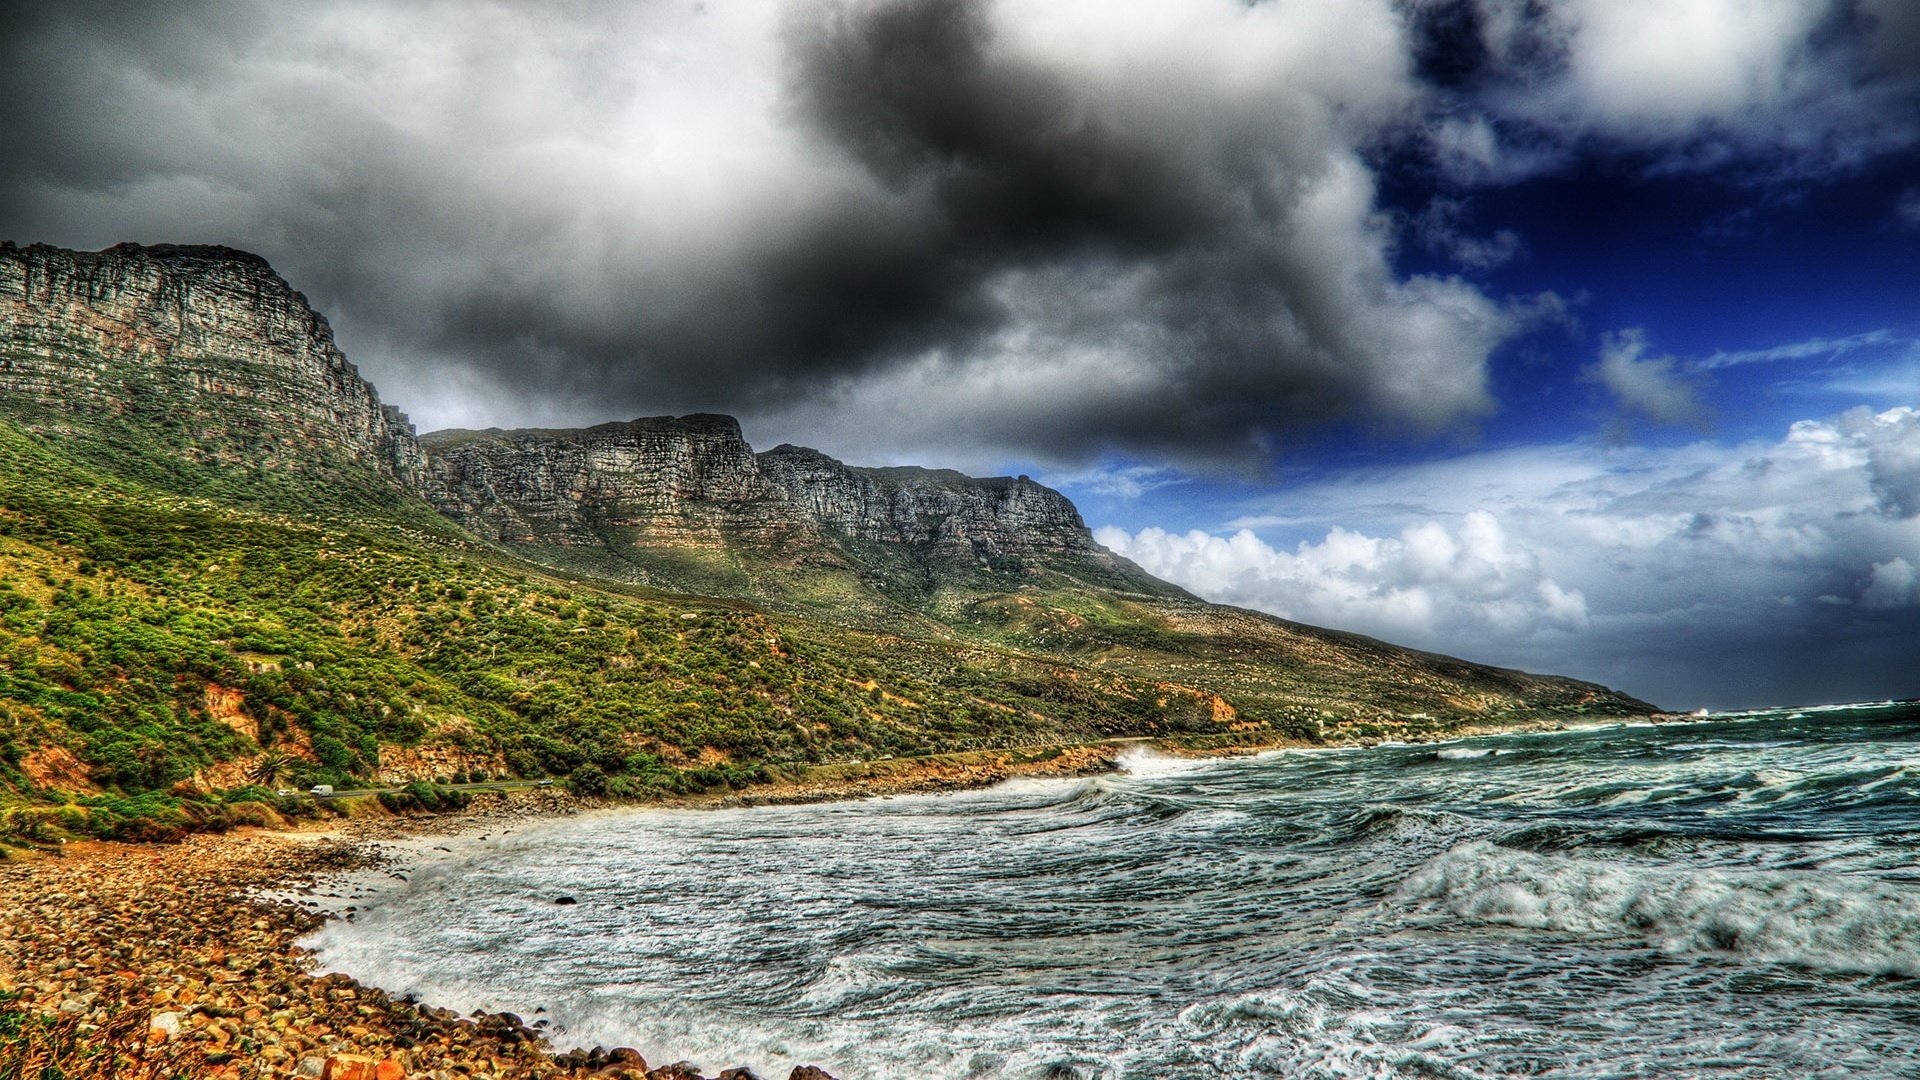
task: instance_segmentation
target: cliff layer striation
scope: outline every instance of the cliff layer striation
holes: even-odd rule
[[[364,465],[403,487],[422,483],[423,464],[412,426],[399,410],[386,405],[336,346],[328,322],[260,257],[223,247],[124,244],[96,253],[0,242],[0,396],[11,414],[32,426],[109,443],[123,443],[139,424],[143,438],[158,432],[184,454],[204,463],[297,471],[314,465],[349,462]]]
[[[1069,499],[1025,477],[972,478],[946,469],[853,467],[812,449],[786,445],[755,454],[732,417],[698,414],[640,419],[577,430],[451,431],[425,435],[428,498],[438,509],[488,540],[567,555],[603,555],[630,567],[639,578],[675,587],[713,586],[715,563],[738,570],[737,583],[748,592],[782,591],[755,571],[768,568],[850,574],[882,592],[922,595],[948,585],[1015,585],[1049,573],[1155,595],[1179,592],[1098,545]]]

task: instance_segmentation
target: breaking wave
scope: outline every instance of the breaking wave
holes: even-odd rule
[[[1641,937],[1667,953],[1725,954],[1752,961],[1793,963],[1821,970],[1920,976],[1920,886],[1820,873],[1733,872],[1643,865],[1514,851],[1484,840],[1461,845],[1420,868],[1400,889],[1400,900],[1429,903],[1468,920],[1599,937]]]
[[[526,823],[466,839],[399,848],[400,872],[339,879],[312,900],[354,913],[310,938],[323,966],[454,1009],[508,1010],[542,1023],[556,1045],[634,1045],[652,1061],[694,1060],[711,1070],[744,1064],[767,1076],[813,1061],[845,1080],[1294,1077],[1907,1077],[1920,1075],[1912,1018],[1920,969],[1920,708],[1882,704],[1404,745],[1202,762],[1130,751],[1116,774],[1092,778],[1024,781],[967,793],[716,811],[632,810]]]

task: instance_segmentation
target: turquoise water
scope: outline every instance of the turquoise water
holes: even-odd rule
[[[1193,763],[1140,757],[1114,777],[1017,783],[974,793],[723,811],[627,811],[549,822],[421,852],[407,882],[361,883],[355,922],[335,922],[312,939],[326,967],[454,1008],[508,1009],[549,1024],[558,1045],[636,1045],[655,1063],[688,1058],[712,1068],[744,1063],[771,1077],[804,1060],[843,1077],[1089,1077],[1920,1076],[1920,706],[1872,705],[1749,714],[1702,721]]]

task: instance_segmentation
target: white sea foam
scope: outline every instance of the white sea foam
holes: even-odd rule
[[[332,888],[359,911],[316,937],[322,964],[450,1008],[507,1009],[564,1029],[556,1044],[634,1044],[652,1060],[695,1059],[711,1069],[742,1062],[769,1076],[810,1060],[849,1080],[1029,1080],[1069,1067],[1082,1077],[1401,1077],[1689,1075],[1705,1060],[1724,1078],[1914,1076],[1909,982],[1848,973],[1920,973],[1920,795],[1907,731],[1785,720],[1778,728],[1695,733],[1718,746],[1677,760],[1665,731],[1463,740],[1416,750],[1323,749],[1208,762],[1133,751],[1122,772],[1091,779],[1031,780],[967,792],[791,807],[595,814],[396,852],[403,877],[365,875]],[[1765,994],[1744,985],[1764,968]]]
[[[1484,840],[1461,844],[1424,865],[1405,882],[1398,893],[1402,902],[1432,906],[1473,921],[1596,936],[1637,935],[1672,953],[1718,953],[1758,962],[1787,962],[1824,970],[1920,976],[1920,888],[1863,876],[1777,872],[1735,872],[1513,851]]]
[[[1440,760],[1472,760],[1509,755],[1516,752],[1509,748],[1455,747],[1446,747],[1435,751],[1435,757]]]
[[[1154,779],[1181,775],[1218,767],[1220,759],[1190,758],[1172,756],[1143,747],[1125,749],[1114,761],[1122,773],[1129,776],[1144,779]]]

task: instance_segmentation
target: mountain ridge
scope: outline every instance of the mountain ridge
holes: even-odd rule
[[[342,455],[408,485],[422,481],[422,463],[412,424],[399,408],[382,403],[376,390],[338,348],[327,320],[260,256],[221,246],[123,244],[92,253],[0,242],[0,309],[7,322],[4,354],[0,354],[0,392],[60,415],[94,410],[121,415],[166,408],[176,421],[208,421],[192,433],[209,460],[234,464],[261,451],[273,457],[293,427],[304,442]]]
[[[339,352],[324,319],[261,259],[219,248],[118,246],[93,254],[0,244],[0,598],[0,795],[81,791],[87,799],[233,788],[280,754],[301,783],[581,772],[624,795],[751,782],[775,765],[1142,736],[1256,744],[1429,736],[1468,727],[1648,713],[1653,707],[1597,684],[1482,665],[1202,601],[1099,547],[1069,499],[1024,477],[977,478],[915,467],[860,468],[792,444],[755,452],[730,416],[649,417],[581,429],[416,433]]]
[[[438,509],[477,534],[529,554],[597,551],[627,563],[635,579],[668,586],[706,586],[776,600],[783,595],[778,582],[741,580],[734,584],[663,565],[662,558],[700,552],[713,561],[768,562],[790,570],[800,566],[866,576],[886,593],[891,579],[999,578],[1004,586],[1050,573],[1156,595],[1186,595],[1098,544],[1070,500],[1024,476],[979,478],[918,466],[872,467],[851,466],[819,451],[788,444],[755,453],[732,416],[694,414],[641,418],[578,429],[459,430],[421,436],[428,478],[426,496]]]
[[[1097,544],[1068,499],[1026,478],[974,478],[951,470],[849,465],[817,450],[788,444],[755,453],[733,417],[709,413],[639,418],[568,429],[452,429],[420,435],[337,348],[328,321],[261,256],[221,246],[122,244],[92,253],[0,243],[0,309],[9,324],[0,361],[0,394],[39,406],[49,427],[75,434],[76,416],[92,412],[114,421],[159,407],[180,430],[175,452],[208,464],[300,468],[308,451],[337,455],[373,468],[461,524],[496,542],[607,549],[614,570],[629,548],[718,549],[726,536],[763,536],[769,544],[795,544],[818,559],[850,561],[836,538],[896,545],[950,565],[1017,571],[1032,557],[1068,559],[1096,578],[1161,592],[1179,592]],[[679,575],[628,560],[635,580],[669,586],[714,586],[714,575]]]

